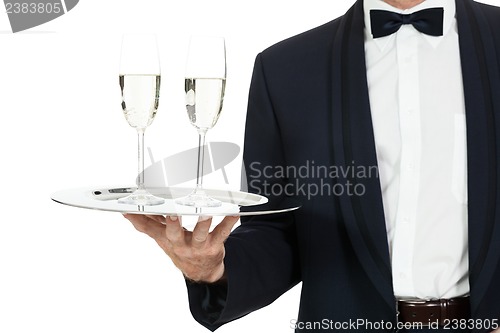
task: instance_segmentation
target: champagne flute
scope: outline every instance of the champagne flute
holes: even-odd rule
[[[130,34],[123,37],[119,72],[119,82],[121,90],[122,100],[122,108],[126,119],[131,127],[136,129],[138,137],[138,164],[137,189],[129,195],[118,200],[119,203],[143,206],[163,204],[164,200],[149,193],[144,184],[144,134],[145,130],[152,122],[157,112],[159,100],[160,82],[160,68],[157,43],[155,35],[137,34]]]
[[[215,125],[222,109],[224,95],[226,82],[226,57],[225,40],[221,37],[193,36],[190,40],[189,49],[186,67],[185,81],[186,103],[187,114],[191,123],[197,130],[199,136],[197,178],[196,187],[192,193],[185,197],[175,200],[178,204],[197,207],[217,207],[222,204],[219,200],[209,197],[203,189],[203,172],[205,149],[205,138],[207,131]]]

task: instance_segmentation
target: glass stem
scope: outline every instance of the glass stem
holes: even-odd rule
[[[145,129],[141,128],[137,128],[138,140],[138,167],[137,186],[138,190],[143,190],[145,189],[144,182],[144,135]]]
[[[206,130],[199,129],[201,130],[198,130],[199,137],[198,158],[197,175],[196,188],[196,192],[202,192],[203,178],[204,159]]]

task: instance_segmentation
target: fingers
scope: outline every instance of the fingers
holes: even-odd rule
[[[165,220],[165,218],[161,216],[144,215],[134,214],[123,214],[124,217],[129,220],[138,231],[142,232],[155,239],[159,238],[163,235],[164,231],[164,227],[161,222]]]
[[[212,240],[210,240],[214,243],[219,244],[223,244],[228,237],[232,229],[239,219],[239,217],[237,216],[226,216],[214,229],[211,234]]]
[[[209,234],[209,230],[212,222],[212,217],[200,216],[196,225],[193,231],[191,240],[192,242],[192,246],[196,248],[199,248],[203,246],[207,239]]]
[[[186,245],[186,234],[179,217],[175,216],[166,217],[155,215],[124,214],[125,218],[132,222],[132,223],[137,230],[146,234],[158,241],[158,240],[166,238],[171,245],[178,246]],[[202,248],[208,240],[211,245],[222,245],[228,237],[232,229],[239,219],[239,216],[227,216],[210,232],[212,217],[201,216],[198,221],[191,235],[187,240],[195,248]]]
[[[167,238],[171,243],[175,245],[179,245],[183,243],[185,239],[184,230],[182,227],[180,218],[176,216],[170,216],[165,219],[165,224],[163,232],[164,232]]]
[[[160,223],[164,225],[165,225],[165,218],[166,220],[165,216],[159,215],[149,215],[149,217],[155,221]]]
[[[197,281],[213,282],[217,281],[223,277],[224,271],[224,263],[223,261],[225,253],[224,243],[239,218],[234,216],[227,216],[210,232],[212,221],[212,217],[200,217],[192,233],[183,228],[179,217],[174,216],[168,217],[146,215],[124,214],[124,217],[131,221],[136,229],[145,233],[152,237],[183,273],[187,278]]]

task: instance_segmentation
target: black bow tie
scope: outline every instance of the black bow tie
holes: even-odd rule
[[[398,31],[403,24],[412,24],[416,30],[422,33],[433,36],[443,36],[443,20],[444,8],[429,8],[410,14],[401,14],[389,11],[381,10],[370,10],[371,26],[373,38],[385,37]]]

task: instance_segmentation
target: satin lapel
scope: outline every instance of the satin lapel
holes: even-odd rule
[[[500,123],[497,115],[500,110],[500,82],[498,60],[490,29],[486,19],[476,4],[468,0],[457,0],[457,17],[465,97],[467,129],[468,199],[469,249],[469,267],[471,291],[472,314],[478,307],[488,286],[492,283],[491,279],[500,257],[500,230],[496,210],[499,204],[498,199],[498,135]]]
[[[395,312],[395,305],[392,286],[392,279],[384,214],[380,186],[377,169],[377,162],[368,95],[364,49],[364,25],[362,1],[359,0],[343,18],[334,42],[332,84],[333,124],[334,164],[348,171],[344,177],[337,180],[347,188],[357,189],[353,195],[345,194],[339,198],[346,228],[359,260],[380,293]]]

